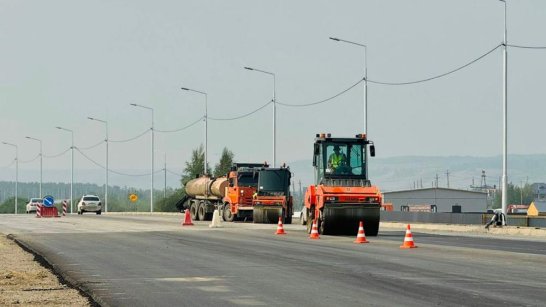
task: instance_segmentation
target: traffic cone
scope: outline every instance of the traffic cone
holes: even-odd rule
[[[279,215],[279,219],[276,233],[274,234],[279,235],[283,235],[287,233],[284,230],[282,221],[282,217],[280,216]]]
[[[184,221],[182,225],[183,226],[192,226],[194,225],[191,220],[191,216],[189,210],[190,209],[186,209],[184,215],[185,213]]]
[[[309,238],[312,239],[319,239],[319,235],[318,230],[317,221],[316,219],[313,221],[312,228]]]
[[[366,239],[362,221],[360,221],[359,227],[356,239],[354,242],[355,243],[370,243]]]
[[[410,228],[410,224],[408,224],[405,236],[403,243],[404,244],[399,247],[404,249],[411,248],[415,248],[417,247],[414,243],[413,237]]]

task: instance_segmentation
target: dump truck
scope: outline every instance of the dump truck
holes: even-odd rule
[[[368,148],[371,156],[375,156],[375,148],[372,141],[368,140],[365,134],[359,134],[352,138],[335,138],[328,133],[316,134],[313,149],[313,162],[315,183],[307,188],[304,199],[307,229],[310,234],[313,222],[316,222],[320,233],[325,235],[348,234],[353,235],[358,232],[359,222],[363,222],[366,235],[376,236],[379,229],[380,211],[382,200],[382,195],[378,187],[372,185],[368,177]]]
[[[279,215],[283,217],[284,221],[290,223],[292,215],[292,198],[289,193],[290,180],[291,174],[288,167],[276,168],[269,168],[268,164],[246,163],[234,163],[229,173],[225,176],[216,178],[208,176],[202,176],[191,180],[185,184],[186,196],[176,204],[179,209],[189,209],[192,218],[200,221],[211,220],[215,209],[220,211],[225,222],[252,220],[256,223],[277,223]]]

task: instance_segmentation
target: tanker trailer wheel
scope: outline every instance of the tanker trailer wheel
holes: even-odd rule
[[[190,215],[192,220],[197,220],[198,212],[198,208],[199,204],[195,202],[192,202],[190,206]]]
[[[224,221],[229,222],[233,222],[235,218],[235,214],[232,213],[229,204],[225,204],[223,208],[223,215]]]
[[[206,216],[205,215],[206,210],[204,202],[200,202],[198,206],[197,215],[199,221],[204,221]]]

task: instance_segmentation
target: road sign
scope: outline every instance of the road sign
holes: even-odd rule
[[[138,195],[137,195],[133,193],[134,194],[130,194],[129,196],[129,200],[132,202],[136,202],[138,199]]]
[[[43,198],[43,205],[47,207],[53,207],[54,205],[54,200],[53,196],[48,195]]]

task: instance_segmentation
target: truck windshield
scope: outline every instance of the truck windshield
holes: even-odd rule
[[[290,184],[290,173],[287,169],[274,170],[264,170],[260,171],[259,176],[259,184],[258,193],[259,195],[274,196],[283,196],[288,195],[289,188]]]
[[[364,177],[365,173],[365,165],[364,165],[366,153],[366,147],[358,143],[337,143],[332,142],[324,144],[325,173],[327,176],[344,177]]]
[[[238,174],[237,183],[238,181],[238,186],[249,187],[257,187],[258,183],[258,177],[257,173],[253,172],[239,172]]]

